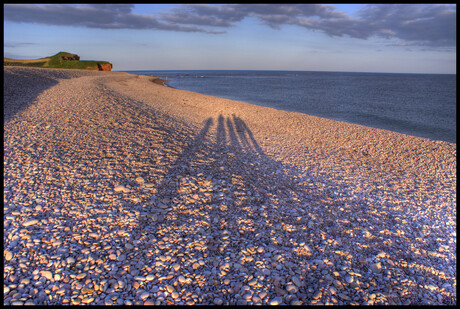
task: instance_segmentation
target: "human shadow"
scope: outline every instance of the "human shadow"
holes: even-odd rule
[[[246,213],[252,215],[255,210],[250,208],[268,201],[269,192],[279,194],[287,194],[286,186],[294,186],[288,177],[283,177],[283,183],[275,183],[270,181],[269,175],[273,173],[282,175],[279,163],[266,158],[264,153],[246,124],[238,117],[234,116],[225,118],[221,114],[217,119],[217,125],[212,118],[208,118],[199,134],[193,138],[178,156],[171,166],[162,183],[157,186],[157,193],[154,199],[154,203],[166,198],[171,199],[173,208],[178,204],[191,204],[188,200],[191,196],[195,209],[204,209],[220,220],[226,217],[225,213],[214,210],[223,209],[240,211],[242,206],[247,207]],[[197,190],[187,191],[182,187],[188,187],[191,182]],[[171,179],[177,179],[175,186],[171,186]],[[234,225],[229,222],[223,225]]]
[[[171,166],[163,182],[159,184],[154,207],[166,200],[170,210],[151,229],[160,240],[166,235],[173,240],[183,257],[177,261],[183,266],[181,274],[192,281],[191,285],[179,284],[176,289],[181,293],[188,293],[198,286],[202,290],[212,291],[214,285],[222,285],[229,272],[234,273],[229,288],[220,290],[221,296],[227,304],[239,304],[236,296],[240,287],[236,282],[249,283],[248,277],[257,278],[262,286],[270,286],[272,293],[283,294],[282,290],[292,283],[292,279],[283,279],[277,284],[273,278],[287,278],[279,269],[289,269],[290,278],[297,276],[303,283],[299,290],[306,304],[314,303],[313,292],[308,286],[325,289],[333,283],[310,276],[312,272],[332,275],[346,266],[365,273],[370,271],[370,264],[361,262],[360,253],[373,258],[374,263],[381,258],[374,258],[379,252],[374,243],[378,238],[389,249],[396,244],[389,243],[375,233],[373,223],[367,223],[371,216],[379,219],[384,227],[388,225],[386,214],[375,213],[364,199],[358,200],[351,196],[344,197],[343,192],[331,190],[340,186],[332,180],[318,181],[313,177],[298,177],[298,171],[267,156],[244,121],[235,115],[228,117],[221,115],[216,120],[208,118],[199,134],[191,140]],[[382,283],[382,277],[386,275],[382,273],[343,286],[351,290],[368,283],[380,282],[379,291],[385,294],[390,288],[390,282]],[[349,245],[350,240],[367,229],[375,236],[357,238],[354,246]],[[397,243],[406,244],[411,240],[401,235],[392,234]],[[212,300],[202,298],[198,303],[212,303]],[[369,297],[364,291],[357,298],[364,299]],[[270,279],[265,276],[267,270],[272,274]],[[167,254],[168,250],[163,248],[159,253]],[[331,299],[332,295],[325,295],[323,299]],[[394,258],[406,259],[405,254]],[[203,261],[204,265],[196,266],[198,261]],[[343,300],[344,305],[352,300]],[[278,263],[284,267],[277,268]]]
[[[183,267],[182,274],[188,278],[197,278],[205,274],[208,280],[194,283],[202,289],[210,289],[215,282],[224,280],[227,276],[221,271],[229,260],[240,260],[235,265],[244,276],[263,276],[261,271],[265,268],[272,269],[272,265],[268,260],[257,266],[253,263],[255,258],[262,258],[264,254],[276,255],[297,250],[296,256],[311,256],[310,252],[304,252],[297,240],[289,240],[289,232],[303,230],[306,226],[309,210],[305,200],[311,192],[292,176],[293,171],[286,166],[268,157],[257,142],[252,132],[243,120],[235,115],[228,117],[220,115],[216,121],[212,118],[208,118],[200,132],[192,139],[178,156],[159,185],[151,207],[154,212],[169,207],[169,212],[159,215],[160,219],[150,227],[141,227],[156,234],[157,238],[163,238],[166,234],[171,239],[175,239],[178,248],[183,248],[187,255],[195,258],[180,260]],[[208,263],[197,270],[194,265],[193,260],[207,259]],[[225,291],[224,299],[229,298],[238,291],[238,286],[232,286],[232,290]],[[167,250],[159,250],[166,255]],[[209,274],[214,269],[217,273]],[[181,286],[186,290],[191,287]],[[266,284],[273,284],[267,280]]]
[[[254,152],[263,157],[265,157],[265,155],[263,151],[257,142],[252,132],[248,127],[244,121],[240,118],[234,115],[232,115],[234,124],[235,124],[235,130],[238,134],[240,140],[243,145],[243,146],[247,151]],[[230,127],[229,130],[230,132]]]

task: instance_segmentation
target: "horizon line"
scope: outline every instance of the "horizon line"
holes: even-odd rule
[[[143,70],[135,69],[129,69],[125,70],[111,70],[115,72],[139,71],[145,71],[256,71],[279,72],[309,72],[332,73],[358,73],[381,74],[413,74],[434,75],[456,75],[456,73],[429,73],[407,72],[388,72],[366,71],[340,71],[318,70],[304,70],[272,69],[141,69]]]

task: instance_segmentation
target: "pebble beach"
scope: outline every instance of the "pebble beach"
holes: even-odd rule
[[[293,112],[283,111],[166,87],[156,78],[125,73],[16,67],[4,67],[4,305],[284,305],[456,305],[456,145]]]

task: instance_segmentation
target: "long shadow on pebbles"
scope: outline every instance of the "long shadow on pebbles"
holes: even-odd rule
[[[182,151],[170,168],[158,187],[151,208],[156,220],[149,220],[139,225],[140,229],[149,232],[156,253],[176,256],[185,278],[193,278],[202,291],[215,291],[214,286],[219,285],[232,273],[231,289],[222,289],[223,299],[234,299],[239,282],[246,286],[253,276],[260,279],[258,285],[251,287],[254,291],[268,288],[273,292],[279,292],[298,278],[302,286],[298,288],[305,304],[310,304],[316,291],[326,288],[334,282],[335,273],[353,269],[363,275],[350,283],[341,277],[339,289],[346,288],[361,303],[368,298],[366,292],[355,292],[357,287],[373,286],[374,293],[388,294],[392,287],[391,281],[384,280],[376,262],[389,256],[380,256],[382,246],[389,252],[396,266],[392,272],[403,277],[408,261],[407,249],[412,239],[396,233],[400,226],[387,226],[391,220],[389,213],[381,211],[361,197],[348,195],[332,180],[324,179],[319,182],[314,179],[303,178],[291,168],[269,158],[262,150],[244,121],[236,116],[226,118],[221,115],[217,120],[210,118],[205,121],[203,129]],[[387,231],[392,234],[393,242],[380,232]],[[342,298],[343,303],[351,303],[352,299]],[[383,243],[375,248],[375,241]],[[424,271],[423,276],[434,276]]]
[[[4,118],[4,123],[6,123],[16,115],[27,109],[28,106],[34,102],[38,95],[39,95],[44,91],[58,84],[59,79],[71,78],[59,70],[42,69],[19,67],[4,67],[3,77],[4,75],[4,104],[3,108]]]
[[[139,229],[150,233],[152,245],[158,249],[157,253],[176,256],[186,278],[194,278],[202,291],[214,291],[213,286],[224,281],[229,271],[241,277],[232,279],[248,285],[248,277],[268,274],[265,268],[270,270],[270,278],[292,278],[279,280],[279,288],[283,288],[296,277],[303,283],[301,291],[309,300],[314,295],[307,288],[313,284],[319,289],[316,277],[321,276],[321,270],[313,277],[308,277],[309,273],[316,269],[312,261],[322,261],[321,269],[333,273],[341,264],[322,262],[331,259],[337,247],[336,236],[348,236],[336,220],[336,213],[329,210],[339,207],[326,190],[317,190],[311,180],[302,179],[290,168],[266,156],[243,120],[236,116],[228,117],[219,116],[217,121],[211,118],[207,119],[201,132],[184,148],[163,179],[152,202],[151,210],[155,219],[140,222]],[[230,299],[238,288],[223,291],[225,299]],[[273,287],[274,281],[267,278],[260,284]],[[347,260],[347,255],[338,259]],[[347,216],[345,211],[341,216]]]
[[[215,121],[209,117],[201,131],[180,154],[157,189],[153,204],[161,209],[169,206],[173,208],[164,218],[164,223],[158,231],[174,234],[178,237],[186,236],[183,240],[185,245],[195,238],[201,238],[203,252],[209,251],[208,255],[221,256],[238,242],[237,248],[231,249],[237,254],[249,245],[266,246],[272,242],[267,237],[278,222],[273,222],[274,219],[285,224],[299,220],[293,217],[294,213],[300,216],[305,210],[297,211],[292,203],[304,201],[305,196],[299,196],[293,179],[283,170],[283,166],[276,162],[267,158],[255,140],[251,132],[239,117],[227,118],[220,116],[217,120],[217,130],[215,140],[211,135],[211,128]],[[222,241],[223,234],[228,234],[227,241]]]

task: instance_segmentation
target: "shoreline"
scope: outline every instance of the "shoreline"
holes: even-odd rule
[[[446,141],[452,143],[456,143],[455,124],[454,120],[452,128],[452,119],[448,120],[451,124],[450,128],[439,124],[440,120],[443,124],[444,121],[438,119],[438,124],[431,123],[429,126],[427,121],[423,123],[415,118],[415,113],[413,119],[406,119],[403,117],[396,117],[385,119],[377,117],[378,115],[373,116],[364,114],[359,117],[344,112],[336,115],[327,115],[313,114],[321,117],[354,124],[358,124],[375,128],[389,130],[400,133],[435,140]],[[246,98],[247,100],[243,98],[248,95],[246,91],[237,94],[238,89],[234,87],[233,94],[224,92],[220,93],[231,100],[244,101],[253,104],[260,106],[267,106],[264,102],[262,97],[256,95],[253,99]],[[278,107],[273,107],[279,110],[283,110],[299,112],[309,115],[313,115],[303,108],[299,107],[294,108],[288,104],[283,104],[277,100]],[[195,84],[196,89],[190,91],[196,91],[203,94],[209,93],[211,88],[201,93]],[[144,74],[148,73],[139,71],[134,74]],[[289,109],[283,109],[283,106],[289,106]],[[285,103],[291,103],[286,99]],[[212,94],[219,97],[219,94]],[[184,82],[184,88],[187,83]],[[174,78],[170,81],[175,81]]]
[[[344,152],[348,155],[354,155],[359,152],[372,156],[375,162],[386,163],[394,157],[403,157],[405,152],[411,155],[420,152],[429,152],[429,149],[437,149],[442,145],[449,149],[443,156],[443,160],[447,159],[451,153],[456,153],[456,144],[444,141],[435,140],[377,128],[300,113],[281,110],[223,98],[206,95],[165,86],[178,92],[178,96],[190,94],[194,99],[203,96],[205,104],[190,104],[181,103],[191,114],[197,110],[217,119],[221,115],[229,115],[239,112],[246,115],[240,115],[248,123],[255,122],[255,130],[272,132],[261,137],[262,142],[266,139],[273,140],[276,145],[294,137],[296,141],[308,142],[331,147],[328,151],[335,152]],[[399,164],[398,169],[415,169],[414,165],[419,164],[415,173],[424,174],[428,171],[425,168],[435,163],[429,159],[425,156],[416,162]],[[275,137],[278,130],[274,130],[269,118],[275,118],[274,123],[284,123],[289,130],[288,134],[283,134],[279,132],[281,136]],[[252,121],[250,114],[265,115],[266,121]],[[125,88],[127,94],[135,96],[141,100],[147,97]],[[345,144],[336,145],[336,141],[347,140]],[[288,153],[293,154],[298,146],[291,145],[295,148]],[[401,159],[395,159],[394,161],[401,163]],[[145,78],[151,78],[151,76],[141,75]],[[186,121],[194,122],[193,118]],[[398,147],[398,142],[403,145]],[[283,153],[283,158],[288,155]],[[133,90],[136,85],[132,84]],[[183,116],[182,112],[178,116]],[[281,135],[290,135],[288,137]]]
[[[291,305],[361,305],[456,304],[456,145],[293,112],[288,112],[166,87],[151,77],[120,72],[4,68],[4,282],[4,304],[190,305],[199,304],[256,305],[284,304]]]
[[[153,83],[164,86],[168,87],[170,87],[165,84],[167,80],[164,80],[160,78],[154,76],[152,80]]]
[[[290,111],[262,105],[259,105],[234,99],[226,99],[226,98],[209,95],[197,92],[189,91],[195,93],[203,95],[208,96],[214,97],[226,100],[242,102],[247,104],[264,108],[268,108],[283,112],[303,114],[312,117],[316,117],[341,122],[348,124],[360,126],[371,129],[374,129],[391,132],[404,135],[406,136],[420,138],[425,139],[436,142],[444,142],[449,144],[456,145],[456,143],[450,142],[448,141],[432,139],[425,137],[414,135],[408,133],[404,133],[376,127],[350,122],[343,120],[338,120],[330,118],[303,113],[302,112]],[[136,76],[154,77],[153,78],[152,82],[169,88],[181,90],[188,91],[170,86],[166,84],[167,80],[164,80],[156,76],[150,75],[139,75],[131,73],[127,73]]]

